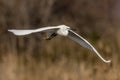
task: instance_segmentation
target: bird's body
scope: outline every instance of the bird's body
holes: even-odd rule
[[[62,36],[68,36],[68,35],[70,28],[71,27],[68,27],[64,25],[65,26],[62,25],[57,27],[61,28],[57,30],[57,34],[61,35]]]
[[[61,25],[57,26],[49,27],[38,28],[40,29],[26,30],[17,30],[13,29],[11,30],[7,30],[15,34],[16,35],[20,36],[25,35],[27,35],[33,33],[40,32],[44,31],[45,32],[49,30],[54,30],[54,31],[51,35],[47,37],[47,40],[49,40],[58,35],[65,36],[73,40],[84,47],[85,47],[95,52],[105,63],[109,63],[111,61],[109,60],[105,60],[98,52],[89,42],[79,35],[72,30],[71,29],[71,28],[65,25]]]

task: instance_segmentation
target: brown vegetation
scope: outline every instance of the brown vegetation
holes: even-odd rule
[[[8,0],[0,0],[0,36],[0,80],[119,80],[120,78],[119,67],[120,39],[119,35],[120,33],[119,21],[120,19],[116,14],[118,14],[114,6],[115,6],[118,0]],[[70,40],[64,37],[59,36],[50,41],[46,41],[42,39],[43,36],[39,33],[33,34],[26,36],[18,37],[7,31],[9,29],[32,29],[48,26],[56,25],[60,25],[63,24],[73,27],[77,28],[77,33],[84,37],[91,42],[106,59],[110,59],[113,61],[109,64],[106,64],[99,59],[94,53],[82,47]]]

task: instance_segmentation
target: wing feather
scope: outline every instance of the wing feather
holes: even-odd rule
[[[95,52],[105,63],[109,63],[111,61],[109,60],[105,60],[98,52],[88,41],[73,31],[71,30],[69,30],[69,32],[68,37],[74,41],[78,43],[84,47],[89,49]]]
[[[27,30],[21,30],[11,29],[7,31],[14,33],[13,34],[20,36],[25,35],[27,35],[33,33],[40,32],[48,30],[56,30],[60,28],[58,27],[44,27],[42,28],[35,29]]]

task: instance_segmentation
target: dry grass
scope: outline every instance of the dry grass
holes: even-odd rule
[[[57,38],[59,39],[55,39],[49,42],[46,42],[47,45],[41,53],[40,52],[38,56],[36,53],[33,53],[37,55],[30,54],[26,54],[26,53],[19,55],[15,54],[11,54],[11,53],[2,57],[0,65],[1,65],[0,69],[1,73],[0,76],[1,74],[0,80],[40,80],[108,80],[106,79],[113,80],[119,80],[120,76],[119,71],[118,61],[116,60],[116,56],[112,58],[112,63],[108,64],[106,64],[99,59],[96,55],[91,52],[89,52],[82,50],[82,47],[81,47],[75,43],[71,42],[67,39],[64,40],[64,43],[61,43],[63,40],[59,40],[60,37]],[[69,44],[70,42],[72,43],[70,44]],[[60,46],[61,46],[63,47],[61,48]],[[60,45],[58,44],[62,44]]]
[[[97,62],[93,64],[92,61],[87,61],[89,60],[83,61],[77,61],[74,59],[73,58],[71,59],[65,57],[61,57],[60,59],[53,61],[52,58],[46,61],[47,58],[37,61],[32,57],[30,57],[29,55],[19,56],[18,56],[14,54],[12,55],[8,55],[3,57],[2,62],[0,64],[1,65],[0,70],[0,79],[3,80],[37,80],[71,80],[108,80],[106,79],[113,80],[119,80],[120,77],[118,64],[114,62],[111,63],[113,64],[107,64],[103,63],[100,61],[95,61]]]

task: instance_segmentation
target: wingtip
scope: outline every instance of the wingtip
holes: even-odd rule
[[[15,30],[11,29],[8,30],[8,31],[14,34],[15,35],[16,35],[20,36],[21,34],[15,32]]]
[[[14,30],[10,29],[7,31],[14,33]]]
[[[106,60],[108,61],[103,61],[106,63],[111,63],[111,60]]]
[[[8,30],[10,32],[13,30]]]

